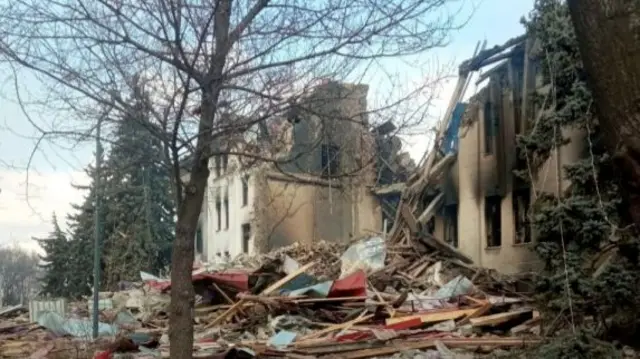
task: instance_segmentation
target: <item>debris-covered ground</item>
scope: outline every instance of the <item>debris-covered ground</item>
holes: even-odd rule
[[[495,273],[464,264],[455,253],[439,250],[419,242],[408,248],[387,244],[378,236],[354,243],[351,247],[319,243],[313,247],[292,246],[267,255],[253,258],[241,257],[226,265],[203,265],[193,271],[193,280],[196,291],[194,358],[471,358],[523,349],[539,342],[540,316],[525,296],[518,295],[516,281],[498,277]],[[29,310],[21,307],[8,308],[1,312],[0,339],[0,358],[115,358],[119,357],[140,358],[164,358],[169,356],[168,329],[168,311],[170,281],[141,272],[141,283],[123,283],[120,292],[101,293],[100,339],[92,344],[89,301],[74,302],[62,307],[59,301],[39,302]]]

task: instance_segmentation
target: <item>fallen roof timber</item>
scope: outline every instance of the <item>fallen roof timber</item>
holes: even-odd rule
[[[501,53],[506,50],[512,47],[520,44],[526,41],[527,35],[524,34],[509,40],[502,45],[495,46],[492,48],[480,51],[478,54],[467,60],[462,63],[459,68],[459,72],[461,77],[473,71],[476,71],[483,67],[501,60],[505,58]]]
[[[523,55],[524,48],[517,45],[521,44],[517,44],[515,48],[508,52],[503,54],[498,55],[491,59],[492,61],[484,63],[483,62],[483,66],[487,66],[491,64],[499,61],[504,60],[503,62],[488,70],[479,75],[476,84],[478,84],[485,80],[489,77],[494,73],[502,68],[508,64],[508,60],[518,55]]]

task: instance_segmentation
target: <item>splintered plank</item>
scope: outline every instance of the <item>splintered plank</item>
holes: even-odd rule
[[[402,216],[409,227],[410,231],[414,233],[418,232],[418,227],[416,219],[412,212],[410,207],[405,203],[403,203],[400,208],[401,208],[401,212]]]
[[[436,212],[444,201],[444,193],[440,193],[434,198],[420,216],[418,217],[417,222],[422,224],[426,223],[434,216]]]
[[[479,317],[487,313],[492,308],[492,304],[488,302],[486,302],[479,308],[474,312],[467,316],[457,323],[457,325],[464,325],[470,323],[471,319]]]
[[[493,326],[501,324],[507,322],[512,319],[516,318],[524,314],[533,312],[531,308],[525,308],[508,312],[495,314],[481,317],[475,318],[470,319],[470,323],[475,327],[489,326]]]
[[[539,325],[541,322],[541,317],[535,317],[531,319],[530,319],[523,323],[515,327],[511,328],[511,330],[510,330],[512,334],[517,334],[523,332],[528,331]]]
[[[333,325],[321,330],[312,333],[302,338],[301,337],[301,341],[312,339],[316,339],[326,334],[336,331],[348,329],[352,327],[357,324],[361,323],[373,318],[373,315],[361,315],[356,318],[347,322]],[[363,314],[367,311],[365,311],[361,314]]]
[[[476,312],[478,308],[473,308],[469,309],[465,309],[445,311],[427,313],[407,316],[402,317],[390,318],[385,321],[386,325],[391,325],[414,319],[420,319],[423,324],[427,323],[431,323],[449,320],[455,320],[462,317],[470,315],[475,312]]]

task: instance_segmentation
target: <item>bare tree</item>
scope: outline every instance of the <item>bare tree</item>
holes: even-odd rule
[[[640,44],[638,36],[640,32],[640,2],[634,1],[614,0],[610,1],[598,0],[569,0],[568,4],[578,43],[582,60],[587,74],[587,83],[595,99],[593,104],[604,132],[608,147],[617,163],[623,177],[624,190],[627,195],[629,206],[629,216],[637,228],[640,224],[640,109],[638,101],[640,97],[640,53],[636,49]]]
[[[170,336],[172,358],[190,358],[193,344],[193,288],[190,280],[196,228],[209,172],[209,158],[226,152],[262,161],[283,162],[282,158],[267,153],[250,138],[268,133],[268,122],[275,117],[294,118],[299,111],[315,112],[317,107],[304,102],[306,90],[322,79],[357,82],[372,76],[373,69],[382,72],[387,59],[421,55],[431,49],[445,44],[450,30],[454,28],[455,0],[407,0],[398,2],[383,0],[164,0],[145,1],[124,0],[7,0],[0,10],[0,50],[16,71],[27,70],[45,86],[47,95],[29,103],[32,109],[38,107],[65,117],[46,126],[32,120],[24,105],[25,114],[40,133],[38,143],[44,140],[92,137],[100,112],[129,112],[127,97],[140,97],[139,88],[152,95],[149,105],[157,123],[152,129],[165,145],[165,158],[159,159],[172,168],[176,200],[179,206],[175,240],[172,258]],[[432,92],[432,78],[409,87],[391,80],[383,103],[358,117],[363,126],[372,127],[377,122],[392,120],[400,130],[420,123]],[[189,179],[183,184],[180,177],[185,155],[189,157]],[[351,118],[334,118],[336,113],[320,113],[331,120],[355,121]],[[361,168],[372,164],[370,159],[360,161]]]
[[[13,247],[9,248],[0,248],[0,306],[7,305],[25,304],[28,299],[37,293],[38,289],[39,258],[37,254],[30,253],[18,247]]]

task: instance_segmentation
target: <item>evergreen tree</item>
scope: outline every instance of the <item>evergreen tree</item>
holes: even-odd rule
[[[71,266],[73,259],[70,252],[71,242],[68,241],[66,235],[60,227],[57,218],[54,213],[52,220],[53,229],[47,238],[40,239],[36,239],[47,254],[39,257],[43,263],[39,266],[44,270],[44,275],[42,279],[42,287],[41,292],[46,295],[57,297],[67,297],[76,296],[69,283],[73,281],[72,276],[76,274],[71,271]]]
[[[131,103],[131,111],[114,121],[118,124],[114,134],[114,140],[100,171],[102,207],[101,212],[101,237],[102,241],[101,272],[101,286],[103,290],[112,290],[122,280],[139,281],[139,271],[159,272],[169,264],[175,224],[175,212],[171,186],[170,172],[162,160],[164,155],[161,141],[153,133],[158,130],[150,120],[145,98],[141,91],[137,91]],[[73,205],[73,212],[68,215],[69,235],[65,240],[42,240],[43,247],[47,253],[47,273],[45,283],[51,283],[49,293],[69,297],[85,296],[91,292],[95,230],[95,167],[87,166],[86,173],[93,180],[87,185],[74,185],[75,189],[88,192],[83,203]],[[51,238],[56,238],[64,235],[55,221]],[[56,278],[56,274],[64,271],[68,275]]]
[[[73,258],[70,264],[70,270],[74,275],[74,279],[70,281],[70,285],[75,295],[86,295],[90,294],[93,283],[93,256],[95,232],[95,188],[94,184],[95,172],[95,167],[91,165],[84,170],[91,181],[88,185],[83,185],[73,184],[73,187],[77,190],[88,192],[82,204],[72,204],[73,212],[67,216],[67,223],[69,227],[70,239],[69,255]],[[102,211],[102,220],[103,224],[106,217]]]
[[[605,150],[599,124],[591,110],[592,98],[586,86],[584,73],[567,5],[561,0],[537,0],[534,9],[525,23],[529,34],[536,37],[540,45],[539,58],[542,75],[551,88],[549,95],[536,96],[535,101],[538,105],[545,104],[540,117],[534,118],[528,127],[529,132],[517,141],[534,172],[540,169],[540,165],[548,158],[551,151],[568,141],[561,136],[561,128],[577,128],[587,133],[587,144],[581,160],[565,166],[566,176],[572,183],[570,191],[561,198],[543,194],[538,197],[533,209],[533,221],[536,234],[536,250],[545,265],[545,272],[539,283],[538,293],[546,308],[564,317],[567,322],[580,326],[587,317],[595,318],[602,328],[634,327],[640,307],[640,294],[639,247],[637,238],[622,229],[629,220],[620,216],[625,204],[620,196],[618,178],[611,158]],[[617,251],[618,254],[604,270],[599,270],[603,257]],[[528,175],[520,173],[522,177],[528,179]]]
[[[173,198],[171,194],[171,177],[169,169],[162,160],[164,156],[162,143],[154,132],[160,130],[151,121],[146,96],[138,86],[131,104],[131,110],[117,120],[118,126],[115,133],[115,139],[105,165],[104,180],[105,199],[103,208],[106,216],[104,258],[105,272],[103,284],[110,289],[122,280],[138,280],[140,271],[158,272],[169,264],[175,224],[174,217],[175,212]]]

